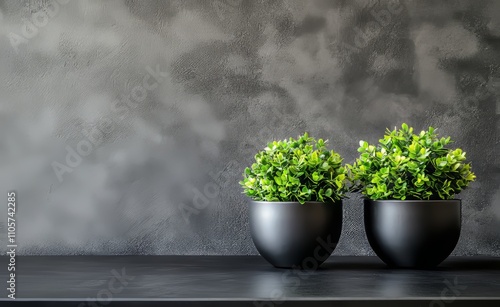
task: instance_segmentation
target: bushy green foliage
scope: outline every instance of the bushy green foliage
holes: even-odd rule
[[[347,176],[347,171],[342,165],[342,159],[339,154],[326,148],[327,141],[320,139],[316,141],[306,133],[297,139],[270,142],[266,148],[255,155],[255,162],[251,167],[247,167],[240,182],[245,194],[255,200],[264,201],[297,201],[301,203],[308,201],[319,201],[323,202],[339,200],[343,198],[346,191],[345,181]]]
[[[361,190],[362,194],[373,200],[386,199],[452,199],[457,194],[468,186],[476,177],[471,171],[471,164],[465,162],[467,154],[460,149],[450,149],[446,146],[451,143],[450,137],[444,138],[438,138],[434,128],[430,127],[427,131],[422,131],[418,135],[413,133],[413,128],[409,128],[407,124],[403,124],[401,129],[388,130],[377,146],[371,145],[364,141],[360,141],[360,156],[352,166],[348,165],[353,180],[357,190]]]

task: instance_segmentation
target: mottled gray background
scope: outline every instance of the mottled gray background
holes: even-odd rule
[[[354,160],[359,139],[375,142],[386,128],[406,122],[419,130],[432,124],[466,150],[479,180],[459,196],[463,199],[463,231],[455,255],[500,255],[500,160],[498,155],[500,120],[500,1],[325,1],[241,1],[237,0],[161,1],[61,1],[10,1],[0,1],[0,184],[2,197],[0,251],[6,251],[6,191],[15,190],[18,194],[18,252],[26,254],[257,254],[249,235],[247,202],[239,187],[240,174],[255,152],[269,140],[297,135],[307,130],[312,136],[330,139],[330,145],[350,162]],[[365,238],[359,197],[345,201],[345,224],[336,255],[363,255],[372,253]],[[80,149],[86,156],[65,162],[68,151]],[[59,179],[53,168],[66,166]],[[161,70],[154,80],[148,70]],[[130,94],[141,102],[127,101]],[[152,87],[145,90],[143,80]]]

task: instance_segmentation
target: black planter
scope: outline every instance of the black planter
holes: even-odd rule
[[[259,253],[269,262],[276,267],[283,268],[299,267],[306,269],[315,269],[329,257],[337,245],[340,236],[342,225],[342,202],[329,203],[313,202],[307,202],[303,204],[296,202],[272,202],[250,201],[250,224],[252,239]]]
[[[430,268],[438,265],[449,256],[454,249],[459,239],[461,227],[461,200],[380,200],[376,201],[370,200],[364,200],[364,221],[366,234],[371,247],[381,260],[391,266],[413,268]]]

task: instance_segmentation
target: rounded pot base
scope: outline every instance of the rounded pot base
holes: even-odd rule
[[[309,270],[317,269],[331,254],[339,241],[342,225],[342,202],[329,203],[313,202],[307,202],[303,204],[296,202],[271,202],[251,201],[250,206],[250,225],[252,238],[255,245],[260,254],[264,258],[276,268],[299,268]]]
[[[364,221],[366,234],[370,245],[379,258],[391,267],[400,268],[432,268],[437,266],[451,254],[459,239],[461,227],[461,200],[409,200],[405,201],[395,200],[364,200]]]

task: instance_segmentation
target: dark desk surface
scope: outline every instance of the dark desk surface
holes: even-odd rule
[[[5,287],[0,302],[0,306],[158,306],[172,305],[179,306],[195,305],[216,306],[334,306],[449,306],[500,306],[500,258],[488,257],[452,257],[434,270],[406,270],[388,268],[376,257],[332,257],[316,271],[310,272],[295,270],[276,269],[258,256],[105,256],[79,257],[45,256],[41,257],[17,257],[17,297],[15,305],[6,296]],[[7,257],[1,257],[0,278],[5,285],[7,268]]]

